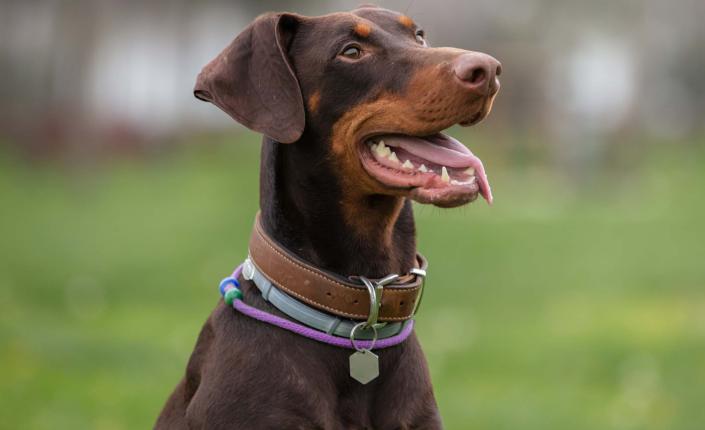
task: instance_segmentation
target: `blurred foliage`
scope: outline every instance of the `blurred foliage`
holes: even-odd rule
[[[700,143],[667,148],[652,144],[622,148],[577,180],[540,155],[502,151],[488,141],[475,139],[469,146],[484,159],[493,181],[496,204],[491,208],[480,202],[454,211],[416,206],[420,249],[432,262],[428,286],[417,329],[428,356],[440,407],[448,429],[639,429],[700,430],[705,419],[705,267],[703,263],[705,151]],[[0,425],[8,429],[148,429],[183,372],[199,329],[217,300],[217,282],[245,257],[247,238],[257,206],[258,137],[248,134],[211,138],[152,159],[119,159],[103,169],[22,162],[6,151],[0,155]]]

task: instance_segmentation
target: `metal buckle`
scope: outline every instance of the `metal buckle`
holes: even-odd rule
[[[425,287],[425,282],[427,273],[426,270],[419,268],[411,268],[410,273],[422,278],[422,281],[419,293],[413,310],[412,315],[415,316],[418,310],[420,304],[422,300]]]

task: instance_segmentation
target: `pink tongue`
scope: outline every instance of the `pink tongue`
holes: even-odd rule
[[[409,152],[414,155],[439,165],[454,168],[474,167],[474,161],[478,159],[466,147],[456,140],[452,139],[442,139],[435,136],[427,138],[397,135],[393,135],[382,138],[386,146],[399,147]]]
[[[487,202],[491,204],[493,200],[491,189],[481,160],[473,154],[470,150],[457,140],[449,136],[440,133],[435,135],[423,138],[419,137],[400,135],[387,135],[382,139],[387,146],[401,148],[416,156],[429,161],[435,164],[452,168],[463,168],[474,167],[480,186],[480,192]]]

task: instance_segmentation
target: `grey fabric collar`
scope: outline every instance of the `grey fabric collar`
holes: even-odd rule
[[[242,272],[245,279],[253,281],[261,293],[263,298],[289,317],[314,329],[339,337],[349,338],[353,327],[360,322],[342,318],[322,312],[288,295],[272,284],[256,266],[249,256],[244,263]],[[412,319],[401,322],[392,322],[377,326],[378,339],[388,338],[399,334],[407,324],[411,323]],[[373,339],[373,330],[358,330],[355,334],[356,339]]]

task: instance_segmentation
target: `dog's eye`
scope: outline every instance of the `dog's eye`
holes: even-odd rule
[[[415,36],[416,40],[420,45],[425,46],[427,45],[425,38],[425,31],[420,29],[416,31]]]
[[[362,53],[361,48],[355,45],[350,45],[348,46],[347,46],[342,50],[341,55],[347,58],[352,59],[358,59],[361,57]]]

